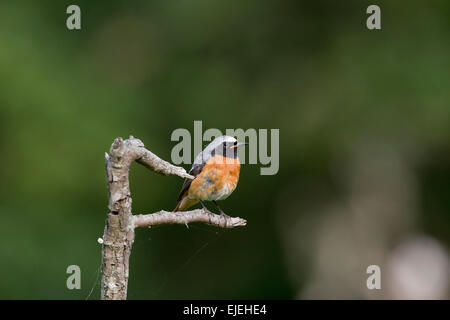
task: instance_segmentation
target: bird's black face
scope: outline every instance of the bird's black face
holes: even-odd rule
[[[217,155],[221,155],[230,158],[237,158],[238,154],[238,147],[247,143],[239,143],[236,141],[225,141],[214,149],[212,153],[212,156]]]
[[[229,158],[237,158],[237,141],[233,141],[235,142],[224,142],[222,146],[223,150],[222,156],[223,155]]]

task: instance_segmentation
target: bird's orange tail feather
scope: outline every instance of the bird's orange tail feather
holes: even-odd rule
[[[200,200],[186,198],[186,196],[184,196],[179,202],[173,211],[173,212],[182,211],[198,203],[199,201]]]
[[[179,209],[183,200],[183,199],[179,201],[177,205],[173,210],[173,212],[175,212],[179,211]]]

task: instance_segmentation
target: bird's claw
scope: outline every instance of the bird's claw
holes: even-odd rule
[[[226,214],[222,211],[220,211],[220,215],[223,217],[228,218],[230,218],[230,216]]]
[[[226,228],[228,220],[230,217],[221,210],[220,211],[220,216],[224,218],[224,225]]]

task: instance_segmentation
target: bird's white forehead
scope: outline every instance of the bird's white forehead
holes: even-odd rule
[[[224,135],[226,136],[222,136],[218,137],[211,142],[204,150],[205,151],[211,151],[217,147],[225,142],[234,142],[238,141],[233,137]]]
[[[224,135],[226,136],[222,136],[218,137],[211,142],[208,146],[213,146],[215,147],[223,143],[224,142],[234,142],[238,141],[233,137]]]

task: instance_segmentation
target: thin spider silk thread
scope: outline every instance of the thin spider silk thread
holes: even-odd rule
[[[221,231],[217,232],[212,231],[203,229],[203,231],[205,231],[212,232],[216,234],[216,238],[215,236],[214,239],[210,240],[205,243],[190,256],[183,265],[182,265],[168,276],[166,278],[159,288],[155,293],[155,298],[157,298],[159,294],[160,295],[163,290],[170,282],[173,278],[183,270],[193,261],[195,257],[201,253],[209,244],[214,242],[226,232],[229,230],[225,229]],[[201,230],[202,230],[202,228],[196,227],[194,228]]]

